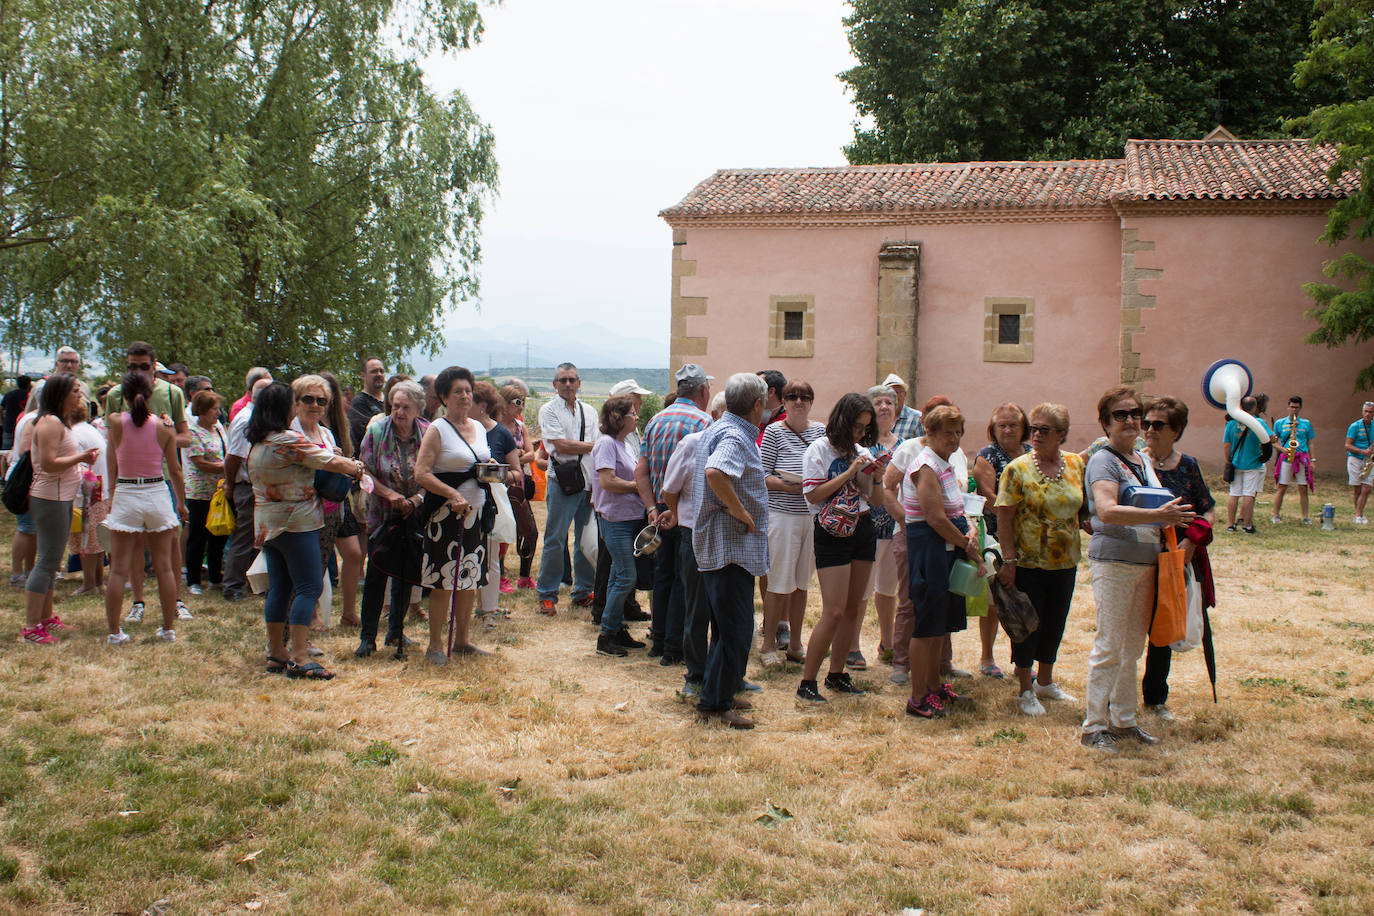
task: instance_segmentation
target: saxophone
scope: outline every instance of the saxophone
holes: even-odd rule
[[[1374,469],[1374,451],[1364,459],[1358,477],[1362,479],[1369,476]]]
[[[1286,448],[1286,459],[1291,468],[1298,447],[1297,426],[1298,426],[1296,416],[1290,415],[1290,436]]]

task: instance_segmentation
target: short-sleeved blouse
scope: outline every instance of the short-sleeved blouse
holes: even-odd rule
[[[255,499],[254,521],[256,543],[261,544],[285,532],[306,532],[321,529],[324,524],[322,504],[313,487],[315,470],[328,464],[333,457],[332,451],[316,447],[299,451],[288,447],[297,444],[316,445],[298,432],[284,431],[271,435],[263,441],[252,445],[247,464]]]
[[[945,517],[952,520],[964,515],[964,506],[962,481],[952,462],[942,459],[926,445],[917,454],[904,474],[910,485],[903,488],[904,501],[903,508],[907,523],[926,522],[926,517],[919,500],[918,489],[915,482],[919,471],[922,467],[928,467],[936,474],[941,490],[941,501]]]
[[[803,476],[803,458],[809,446],[825,434],[825,426],[818,422],[812,422],[799,434],[784,421],[769,423],[764,429],[759,447],[765,475],[777,476],[780,470],[799,476]],[[768,494],[769,510],[798,515],[807,514],[811,507],[803,495],[769,489]]]
[[[1047,478],[1039,469],[1033,454],[1022,455],[1009,462],[1001,475],[995,507],[1016,507],[1014,529],[1017,563],[1023,568],[1061,570],[1076,567],[1081,557],[1079,513],[1084,501],[1084,462],[1078,454],[1062,450],[1063,470],[1057,478]]]
[[[222,462],[225,458],[226,442],[223,426],[217,420],[213,428],[207,429],[198,423],[190,426],[191,442],[187,453],[192,457],[200,457],[205,460]],[[188,500],[208,500],[212,498],[223,473],[205,472],[198,468],[193,461],[187,460],[185,464],[185,495]]]

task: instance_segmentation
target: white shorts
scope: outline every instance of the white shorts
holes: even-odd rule
[[[808,589],[815,567],[812,517],[810,513],[800,514],[770,510],[769,517],[768,543],[770,562],[767,587],[769,593],[786,595],[798,590]]]
[[[1306,486],[1306,478],[1305,476],[1295,481],[1293,474],[1293,463],[1284,460],[1281,464],[1279,472],[1278,485],[1290,485],[1296,483],[1301,486]]]
[[[1260,493],[1262,486],[1265,469],[1261,468],[1246,470],[1237,469],[1233,480],[1230,485],[1229,496],[1234,497],[1255,497]]]
[[[144,484],[117,483],[106,525],[110,530],[128,533],[157,532],[177,528],[180,523],[175,511],[167,485],[163,482]]]
[[[1362,478],[1358,474],[1365,459],[1361,458],[1347,456],[1347,464],[1348,480],[1349,486],[1374,486],[1374,468],[1371,468],[1371,473]]]
[[[887,597],[896,597],[898,590],[898,576],[895,558],[892,548],[892,539],[877,539],[875,561],[872,567],[864,595],[865,600],[875,593]]]

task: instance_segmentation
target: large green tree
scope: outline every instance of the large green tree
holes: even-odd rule
[[[1320,79],[1300,88],[1290,79],[1314,17],[1311,0],[899,0],[851,0],[852,14],[844,20],[858,65],[842,74],[862,118],[846,154],[852,163],[1120,156],[1125,139],[1148,137],[1199,138],[1219,120],[1240,136],[1283,136],[1283,120],[1332,98],[1330,81]]]
[[[1320,81],[1338,81],[1352,101],[1318,107],[1305,117],[1295,120],[1291,126],[1318,141],[1336,144],[1340,154],[1329,175],[1333,181],[1349,169],[1359,171],[1360,191],[1336,203],[1330,212],[1323,239],[1333,245],[1349,239],[1366,241],[1374,236],[1374,0],[1319,0],[1317,7],[1321,15],[1314,28],[1312,46],[1297,68],[1296,81],[1300,87]],[[1309,312],[1320,324],[1308,341],[1333,347],[1351,342],[1362,343],[1374,337],[1374,264],[1356,250],[1348,250],[1326,264],[1325,273],[1338,283],[1310,283],[1306,289],[1318,304]],[[1355,390],[1374,389],[1374,362],[1357,374]]]
[[[163,356],[215,374],[235,375],[254,363],[289,371],[353,365],[364,352],[395,360],[416,347],[437,346],[441,312],[475,293],[480,217],[496,176],[491,134],[459,92],[442,99],[428,89],[418,56],[464,49],[480,36],[481,21],[471,0],[0,0],[0,310],[36,344],[89,335],[107,356],[132,337],[150,340]]]

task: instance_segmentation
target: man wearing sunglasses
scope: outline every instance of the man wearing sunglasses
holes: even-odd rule
[[[1237,508],[1241,530],[1248,534],[1257,533],[1253,523],[1254,502],[1262,487],[1265,463],[1262,456],[1262,446],[1273,439],[1273,434],[1262,418],[1257,420],[1269,435],[1261,441],[1249,429],[1234,419],[1228,419],[1223,436],[1224,458],[1233,464],[1236,471],[1229,490],[1227,531],[1234,533],[1237,529]],[[1257,400],[1252,396],[1245,396],[1241,402],[1241,410],[1253,414],[1257,409]]]

